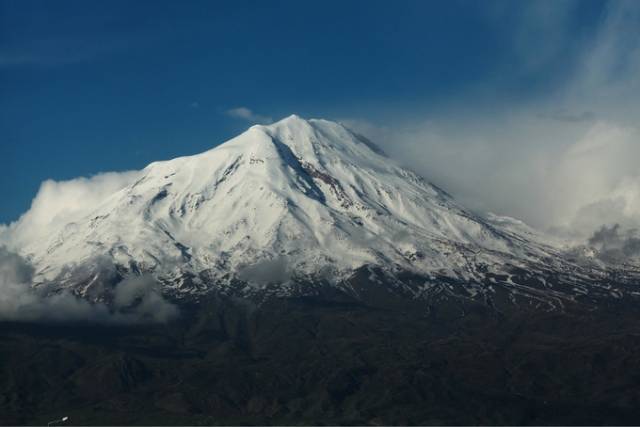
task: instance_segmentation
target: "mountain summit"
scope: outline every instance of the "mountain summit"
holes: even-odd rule
[[[4,233],[3,240],[10,242],[34,264],[39,283],[72,288],[76,293],[98,298],[113,277],[133,273],[150,273],[163,283],[165,292],[181,297],[215,291],[254,294],[268,289],[278,295],[313,292],[319,282],[356,295],[374,287],[392,288],[413,298],[446,295],[491,301],[506,289],[508,301],[556,307],[565,300],[591,294],[589,270],[572,275],[570,292],[561,274],[576,267],[561,257],[558,250],[518,222],[498,217],[483,218],[461,207],[449,194],[391,160],[371,142],[338,123],[324,120],[306,120],[294,115],[273,124],[253,126],[240,135],[202,154],[152,163],[139,172],[132,173],[104,193],[98,204],[84,205],[77,199],[72,210],[50,209],[41,201]],[[44,220],[48,227],[35,226]]]

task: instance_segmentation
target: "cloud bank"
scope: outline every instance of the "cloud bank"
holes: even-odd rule
[[[34,269],[25,259],[1,246],[0,248],[0,321],[43,322],[86,322],[108,324],[165,323],[175,318],[178,314],[177,307],[165,300],[160,293],[154,279],[149,276],[132,276],[115,285],[113,304],[109,306],[102,303],[91,303],[66,291],[48,293],[47,289],[33,288],[32,283]]]
[[[640,255],[640,237],[638,237],[638,230],[634,229],[623,231],[620,230],[620,226],[617,224],[610,227],[604,226],[595,232],[589,240],[589,244],[598,250],[598,257],[607,262],[621,263],[630,258],[634,258]]]
[[[4,245],[11,249],[15,250],[44,235],[52,235],[71,222],[83,217],[103,203],[107,197],[135,181],[140,175],[139,170],[129,172],[121,172],[103,173],[87,178],[83,177],[65,181],[58,181],[48,180],[42,183],[38,192],[32,202],[30,209],[15,222],[0,229],[0,245]]]
[[[568,21],[584,6],[578,1],[551,2],[535,1],[520,6],[513,16],[514,35],[511,48],[516,54],[514,75],[536,78],[536,73],[549,73],[558,55],[573,55],[573,65],[553,87],[544,89],[529,98],[516,95],[503,100],[486,97],[497,83],[493,82],[459,95],[446,108],[427,114],[389,113],[383,125],[365,120],[345,119],[343,123],[381,145],[388,154],[449,191],[464,204],[479,211],[489,211],[522,219],[534,226],[584,242],[603,226],[619,224],[621,232],[640,226],[640,42],[640,2],[625,0],[607,3],[597,25],[589,30],[579,46],[569,41],[575,38]],[[500,19],[512,5],[500,2],[489,19]]]
[[[63,290],[52,290],[44,286],[34,287],[34,269],[30,262],[17,254],[24,248],[46,236],[55,236],[65,227],[93,211],[110,196],[140,178],[141,171],[99,174],[89,178],[81,178],[58,182],[51,180],[43,182],[29,210],[16,222],[0,228],[0,320],[37,322],[44,321],[75,322],[88,322],[108,324],[165,323],[178,316],[178,309],[163,297],[155,280],[149,275],[128,277],[116,284],[112,291],[112,300],[110,304],[92,303]],[[95,259],[95,268],[106,277],[113,277],[114,268],[107,260]],[[97,275],[95,270],[84,275]]]

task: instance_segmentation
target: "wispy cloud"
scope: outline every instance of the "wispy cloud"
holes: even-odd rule
[[[65,52],[43,51],[27,49],[23,50],[8,50],[0,51],[0,68],[12,68],[29,66],[44,67],[53,67],[76,63],[89,60],[95,55],[91,52]]]
[[[529,73],[537,73],[558,59],[558,55],[565,55],[570,51],[575,38],[571,36],[572,29],[571,25],[572,19],[580,5],[579,0],[559,0],[555,1],[535,0],[517,3],[498,1],[495,5],[493,18],[510,24],[512,35],[511,49],[521,68],[520,72]]]
[[[23,42],[0,46],[0,69],[28,67],[57,67],[91,61],[128,50],[135,49],[153,42],[148,35],[130,34],[126,36],[122,35],[115,37],[58,37],[43,39],[28,40]]]
[[[403,112],[394,116],[383,126],[354,119],[347,124],[382,145],[386,152],[449,190],[465,203],[473,208],[521,218],[538,227],[562,230],[584,240],[604,224],[619,224],[623,229],[640,227],[640,170],[636,162],[640,155],[640,2],[622,0],[607,3],[600,20],[589,32],[588,41],[581,41],[580,50],[575,53],[575,65],[558,86],[540,93],[534,100],[511,97],[503,104],[486,104],[475,94],[462,94],[451,101],[447,109],[421,117]],[[566,50],[557,46],[571,46],[568,12],[581,7],[581,2],[567,1],[556,7],[556,2],[531,2],[523,17],[525,33],[514,37],[513,49],[522,53],[526,73],[543,69]]]
[[[597,117],[596,113],[589,111],[585,111],[577,113],[574,113],[566,111],[554,111],[550,112],[546,112],[540,113],[536,116],[543,119],[553,120],[563,122],[585,122],[594,121]]]
[[[271,117],[258,114],[254,113],[251,109],[244,107],[236,107],[226,111],[226,114],[231,117],[245,120],[252,123],[265,124],[271,123],[274,121]]]

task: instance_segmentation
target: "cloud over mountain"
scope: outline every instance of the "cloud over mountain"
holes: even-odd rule
[[[242,119],[247,121],[251,123],[262,124],[268,124],[273,122],[273,119],[270,117],[257,114],[248,108],[244,107],[236,107],[238,108],[233,108],[226,111],[227,115],[233,118]]]
[[[62,322],[89,322],[105,324],[162,323],[177,317],[178,309],[159,294],[156,281],[149,276],[129,277],[117,284],[114,293],[114,305],[108,306],[103,303],[92,303],[76,296],[65,290],[50,292],[44,287],[33,287],[34,267],[22,257],[0,246],[0,321],[41,322],[45,321]]]
[[[509,15],[519,30],[513,40],[512,51],[520,53],[524,65],[514,68],[522,72],[521,80],[530,73],[552,73],[558,55],[572,56],[573,68],[555,71],[559,80],[553,85],[542,87],[528,98],[519,93],[508,94],[508,99],[492,98],[487,94],[499,87],[495,82],[484,82],[452,97],[447,107],[426,113],[401,111],[389,112],[388,119],[375,122],[346,118],[345,123],[382,145],[385,150],[408,166],[438,183],[478,211],[491,211],[523,219],[536,227],[553,230],[583,241],[604,224],[627,228],[640,226],[640,172],[636,159],[640,158],[640,43],[640,3],[632,1],[607,2],[599,21],[587,30],[578,45],[568,21],[582,11],[583,4],[573,1],[551,2],[533,1],[515,11],[507,2],[496,2],[492,20]]]

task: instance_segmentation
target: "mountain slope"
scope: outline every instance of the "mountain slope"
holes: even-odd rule
[[[399,274],[412,274],[413,285],[400,284],[413,296],[427,294],[443,284],[462,283],[466,298],[495,292],[491,284],[505,284],[516,294],[530,294],[531,285],[514,283],[513,268],[548,276],[572,268],[541,236],[522,232],[509,221],[495,217],[483,219],[461,207],[445,192],[396,164],[368,141],[339,124],[323,120],[307,120],[291,116],[270,126],[254,126],[239,136],[205,153],[151,164],[102,197],[100,203],[56,216],[55,226],[34,234],[30,212],[10,227],[3,238],[10,241],[36,266],[38,280],[70,286],[81,294],[98,295],[108,278],[129,272],[151,272],[165,284],[167,292],[182,295],[232,288],[254,293],[276,283],[278,294],[291,293],[295,283],[326,282],[354,290],[347,282],[365,268],[372,285],[394,282],[397,288]],[[541,299],[555,298],[551,289]],[[547,278],[536,283],[546,289]],[[113,268],[105,274],[105,264]],[[296,284],[296,292],[306,292]]]

